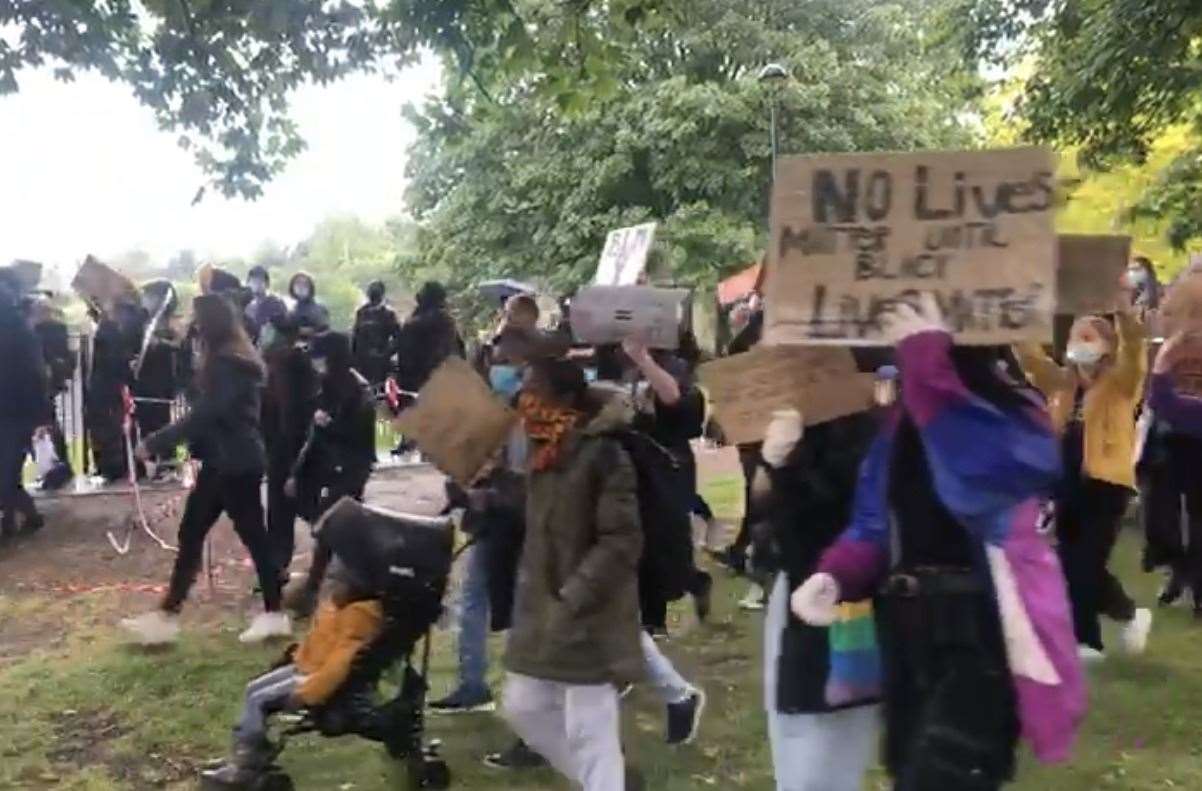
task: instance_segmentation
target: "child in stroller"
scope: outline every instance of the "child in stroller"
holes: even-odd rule
[[[450,773],[436,755],[422,744],[429,629],[438,618],[452,560],[453,526],[449,520],[392,513],[345,498],[330,509],[316,527],[317,541],[333,555],[325,579],[325,599],[303,644],[290,647],[277,667],[248,684],[244,709],[234,733],[232,756],[223,766],[202,773],[202,789],[274,791],[292,788],[292,782],[273,761],[283,749],[283,737],[314,731],[329,737],[352,734],[383,743],[394,760],[407,760],[411,784],[416,788],[446,788]],[[283,711],[301,712],[301,725],[284,732],[278,747],[267,738],[267,717]],[[383,673],[398,661],[404,665],[400,690],[393,699],[379,704],[376,687]],[[424,634],[428,637],[420,671],[413,667],[414,647]]]

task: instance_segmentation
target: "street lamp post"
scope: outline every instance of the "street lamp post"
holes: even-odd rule
[[[762,68],[758,75],[758,81],[770,87],[769,107],[770,111],[770,136],[772,175],[770,179],[775,180],[777,160],[779,152],[777,120],[777,102],[778,98],[776,87],[789,78],[789,73],[786,67],[778,63],[769,63]]]

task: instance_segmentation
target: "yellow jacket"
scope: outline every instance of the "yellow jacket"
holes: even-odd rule
[[[379,634],[383,621],[382,606],[378,600],[362,600],[340,608],[331,601],[324,602],[318,610],[313,627],[294,655],[293,662],[304,679],[297,690],[297,695],[307,705],[318,705],[332,697],[349,675],[352,662],[359,650]]]
[[[1143,326],[1132,316],[1120,312],[1116,318],[1118,345],[1112,363],[1086,392],[1083,400],[1084,474],[1089,477],[1135,489],[1134,454],[1136,438],[1136,411],[1142,397],[1147,367],[1146,335]],[[1053,424],[1058,433],[1063,433],[1072,414],[1076,390],[1080,383],[1074,369],[1059,366],[1036,344],[1025,344],[1016,348],[1018,359],[1031,381],[1046,397]]]

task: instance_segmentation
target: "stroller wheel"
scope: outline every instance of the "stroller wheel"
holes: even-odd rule
[[[439,790],[449,788],[451,783],[451,772],[446,762],[440,759],[425,759],[424,763],[422,788]]]
[[[255,791],[294,791],[294,783],[290,776],[284,772],[276,770],[268,773],[263,776]]]

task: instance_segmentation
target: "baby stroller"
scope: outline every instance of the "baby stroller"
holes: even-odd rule
[[[378,593],[384,613],[384,626],[379,636],[359,652],[346,681],[327,703],[300,712],[300,721],[282,730],[256,781],[243,791],[292,791],[292,780],[275,761],[288,739],[308,732],[330,737],[353,735],[383,744],[391,759],[404,763],[410,789],[444,789],[450,787],[450,770],[437,753],[437,744],[424,743],[424,715],[430,648],[430,630],[440,615],[453,557],[454,530],[451,518],[430,518],[385,511],[344,498],[332,507],[319,524],[316,538]],[[377,687],[384,673],[399,665],[400,689],[391,699],[380,701]],[[202,788],[230,791],[230,787],[202,781]],[[425,637],[419,660],[415,659],[417,643]]]

